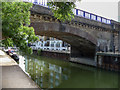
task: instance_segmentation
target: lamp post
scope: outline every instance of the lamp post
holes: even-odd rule
[[[110,52],[114,52],[115,54],[115,50],[114,39],[114,33],[115,27],[114,23],[111,23],[112,30],[111,37],[110,48]]]
[[[118,27],[119,32],[118,30],[118,51],[120,54],[120,24]]]

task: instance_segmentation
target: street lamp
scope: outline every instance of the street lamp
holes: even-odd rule
[[[111,51],[115,53],[115,48],[114,41],[114,37],[115,25],[114,23],[111,23],[112,31],[111,35],[111,39],[110,48],[111,46],[110,51]]]
[[[118,27],[119,32],[118,30],[118,51],[120,54],[120,24]]]

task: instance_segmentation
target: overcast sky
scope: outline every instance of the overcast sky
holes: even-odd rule
[[[81,2],[77,2],[76,4],[76,8],[78,8],[89,12],[95,14],[106,18],[111,19],[118,21],[118,3],[120,0],[81,0]]]

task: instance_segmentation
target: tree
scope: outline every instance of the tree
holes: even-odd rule
[[[51,8],[54,15],[54,17],[55,17],[61,21],[63,22],[67,21],[71,21],[72,18],[74,18],[73,10],[75,7],[75,2],[78,2],[76,1],[80,2],[82,0],[62,0],[65,2],[53,2],[56,0],[52,0],[52,2],[48,2],[48,6],[50,6],[50,8]],[[73,2],[68,2],[70,1],[75,1]]]
[[[2,14],[1,12],[2,16],[2,35],[4,38],[4,40],[2,40],[2,43],[5,44],[6,47],[15,45],[20,48],[20,50],[27,52],[32,53],[32,52],[31,48],[26,45],[29,43],[31,43],[37,40],[38,39],[35,35],[33,27],[29,27],[30,23],[30,11],[29,11],[32,6],[32,3],[16,2],[2,2]]]
[[[51,8],[54,15],[54,17],[55,17],[61,21],[63,22],[67,20],[70,21],[73,17],[74,19],[74,15],[72,10],[75,8],[75,4],[72,2],[49,2],[48,4]]]
[[[26,45],[29,43],[32,43],[36,41],[37,39],[38,41],[37,35],[36,37],[34,31],[33,27],[29,27],[30,23],[30,11],[29,11],[32,6],[32,3],[18,2],[2,2],[2,14],[1,12],[2,18],[2,36],[4,37],[4,41],[3,39],[2,42],[6,47],[15,45],[21,49],[19,50],[23,50],[23,51],[32,53],[32,49]],[[73,2],[49,2],[48,4],[51,8],[53,12],[55,17],[61,21],[70,20],[74,17],[74,15],[72,11],[74,9],[75,5]]]

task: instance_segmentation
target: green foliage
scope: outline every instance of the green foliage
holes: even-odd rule
[[[72,11],[75,7],[75,4],[72,2],[49,2],[48,4],[51,8],[53,12],[55,17],[60,20],[64,22],[64,21],[69,20],[70,21],[73,17],[74,19],[74,15]]]
[[[32,52],[31,48],[27,46],[27,43],[31,43],[36,41],[37,39],[38,41],[38,37],[35,36],[34,29],[32,27],[28,27],[30,24],[30,11],[29,11],[32,6],[32,3],[16,2],[2,2],[2,33],[4,40],[2,40],[2,43],[5,44],[6,47],[15,45],[21,49],[19,50],[22,50],[26,52],[32,53]]]
[[[37,55],[41,55],[41,51],[43,50],[39,49],[38,49],[37,53],[39,54]]]
[[[52,2],[48,2],[48,4],[51,8],[53,13],[54,13],[54,16],[58,19],[63,22],[67,21],[71,21],[72,18],[74,18],[74,15],[72,10],[75,8],[75,2],[78,1],[80,2],[82,0],[73,0],[73,2],[69,2],[69,0],[61,0],[64,2],[53,2],[56,0],[52,0]]]
[[[11,38],[7,38],[7,39],[2,41],[6,46],[4,47],[12,46],[13,48],[13,42]]]

